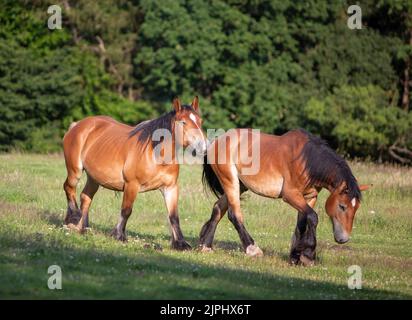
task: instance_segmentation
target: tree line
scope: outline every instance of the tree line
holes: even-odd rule
[[[188,102],[193,95],[199,95],[206,128],[254,127],[269,133],[280,134],[288,130],[301,127],[321,136],[344,156],[412,164],[411,62],[412,54],[412,2],[408,0],[325,1],[321,0],[294,1],[290,0],[102,0],[98,1],[78,0],[49,1],[43,0],[0,0],[0,152],[16,149],[34,152],[52,152],[61,150],[61,137],[71,122],[89,115],[104,114],[130,124],[154,117],[169,109],[171,98],[177,95]],[[55,3],[62,8],[62,29],[51,30],[47,28],[47,8]],[[358,3],[362,10],[362,28],[353,30],[347,27],[349,5]]]

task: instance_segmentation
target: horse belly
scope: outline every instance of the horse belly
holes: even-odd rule
[[[124,182],[122,161],[115,161],[115,159],[109,159],[112,161],[104,160],[106,161],[100,160],[104,157],[99,158],[99,157],[92,158],[86,157],[84,160],[84,168],[88,175],[100,185],[108,189],[119,191],[122,191],[124,187]]]
[[[123,191],[124,187],[124,181],[122,178],[117,175],[106,174],[102,172],[94,172],[90,174],[89,172],[87,173],[100,185],[104,187],[105,188],[116,191]]]
[[[255,193],[259,195],[271,198],[279,198],[281,194],[283,186],[284,180],[281,175],[271,175],[269,176],[242,176],[240,179],[245,186],[250,190]]]

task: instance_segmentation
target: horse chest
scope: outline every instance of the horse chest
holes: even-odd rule
[[[140,192],[144,192],[161,188],[165,186],[169,186],[175,184],[177,179],[178,171],[175,172],[174,170],[171,171],[167,168],[163,168],[161,167],[154,170],[149,170],[142,172],[138,171],[136,176],[137,180],[140,185]]]

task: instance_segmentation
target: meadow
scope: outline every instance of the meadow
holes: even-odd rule
[[[127,226],[128,243],[119,243],[108,235],[117,222],[122,194],[102,189],[96,194],[90,213],[90,230],[83,236],[62,227],[66,209],[66,201],[62,186],[66,175],[63,156],[59,155],[1,154],[0,159],[0,299],[73,299],[256,299],[412,299],[412,168],[352,162],[351,166],[360,183],[373,183],[373,188],[364,193],[363,201],[355,220],[351,241],[344,245],[334,243],[331,225],[323,207],[327,191],[322,191],[316,209],[319,214],[317,264],[313,267],[293,267],[288,264],[289,245],[296,221],[296,212],[281,200],[270,200],[247,193],[242,203],[247,228],[266,256],[259,259],[246,257],[242,251],[237,233],[226,217],[217,228],[214,253],[202,253],[196,250],[199,232],[204,222],[209,218],[215,197],[204,192],[201,182],[201,166],[182,166],[179,179],[180,189],[179,209],[182,229],[188,242],[195,248],[187,253],[170,250],[170,238],[166,211],[160,191],[139,194]],[[47,285],[48,275],[47,270],[50,265],[59,265],[63,271],[62,290],[50,290]],[[362,269],[362,290],[349,290],[347,284],[349,275],[347,270],[350,265],[359,265]],[[78,189],[79,193],[85,181],[84,176]]]

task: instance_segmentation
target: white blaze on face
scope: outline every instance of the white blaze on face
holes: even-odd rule
[[[356,203],[356,198],[354,197],[351,201],[352,206],[355,207]]]
[[[197,125],[196,116],[192,113],[190,113],[189,117],[195,124],[198,128],[200,127]]]
[[[190,113],[189,117],[193,122],[195,125],[199,130],[201,134],[204,144],[204,149],[206,149],[206,142],[205,142],[206,140],[204,136],[203,132],[200,128],[197,122],[196,116],[192,113]]]

